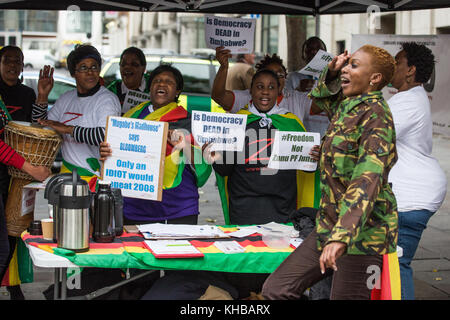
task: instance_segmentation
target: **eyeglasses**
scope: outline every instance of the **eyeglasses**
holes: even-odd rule
[[[100,72],[100,69],[98,65],[94,65],[90,67],[84,65],[75,70],[76,71],[80,73],[88,73],[90,71],[94,73]]]

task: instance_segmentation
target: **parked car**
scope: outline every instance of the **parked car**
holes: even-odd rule
[[[50,65],[56,68],[60,68],[61,66],[60,62],[58,61],[56,57],[51,54],[49,50],[23,50],[24,58],[24,67],[27,69],[41,69],[46,65]]]
[[[218,61],[195,56],[155,55],[146,55],[147,65],[146,71],[150,72],[162,63],[168,63],[180,70],[183,76],[184,82],[184,88],[182,94],[179,98],[180,104],[189,111],[195,110],[219,112],[224,112],[224,110],[210,98],[212,85],[217,71],[220,65]],[[104,80],[106,86],[115,80],[121,78],[119,62],[120,58],[116,57],[109,60],[102,69],[100,75]]]
[[[60,74],[55,71],[54,76],[54,83],[53,88],[50,93],[48,98],[49,108],[50,109],[58,98],[64,93],[77,87],[74,79],[63,74]],[[24,71],[22,74],[23,84],[27,85],[33,89],[37,96],[37,85],[39,78],[39,71]],[[56,157],[52,167],[52,173],[59,173],[62,163],[62,155],[60,149]]]

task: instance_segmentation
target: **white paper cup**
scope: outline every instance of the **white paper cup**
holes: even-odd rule
[[[53,240],[53,219],[49,218],[45,219],[42,219],[41,221],[43,238],[47,240]]]

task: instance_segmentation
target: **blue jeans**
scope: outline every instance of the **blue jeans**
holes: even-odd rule
[[[415,254],[423,232],[426,228],[428,222],[430,218],[434,213],[424,209],[420,210],[416,210],[398,213],[398,221],[399,229],[398,244],[403,250],[403,255],[399,258],[401,282],[401,294],[402,300],[414,300],[415,298],[413,276],[413,271],[410,265]]]

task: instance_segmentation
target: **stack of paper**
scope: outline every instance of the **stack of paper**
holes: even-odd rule
[[[156,258],[185,258],[202,257],[205,255],[202,253],[187,240],[159,240],[155,241],[145,241],[145,243],[152,253]]]
[[[139,230],[144,236],[145,239],[179,239],[202,238],[229,238],[229,236],[216,226],[206,225],[195,225],[173,224],[164,224],[156,223],[154,224],[147,224],[138,226]]]

